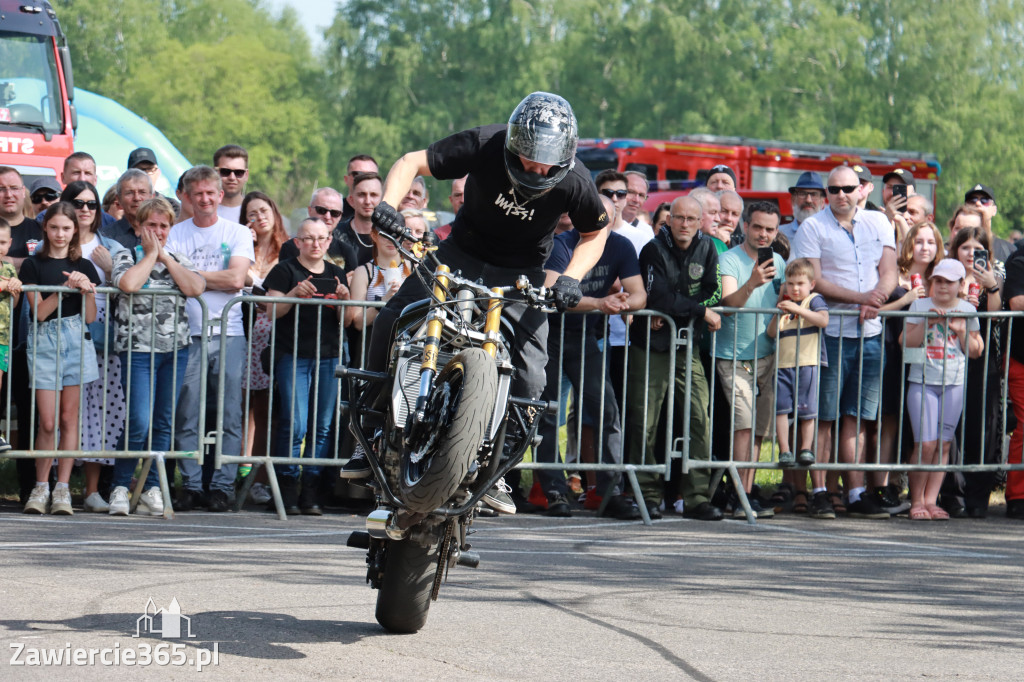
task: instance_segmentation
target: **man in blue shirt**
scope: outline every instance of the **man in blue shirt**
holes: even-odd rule
[[[757,461],[762,439],[769,435],[774,418],[774,369],[775,343],[765,333],[772,316],[768,314],[742,312],[723,316],[721,329],[716,336],[714,347],[717,373],[725,395],[732,407],[733,459],[738,462]],[[770,202],[759,201],[749,205],[744,242],[721,255],[722,306],[738,308],[767,309],[775,308],[783,280],[785,264],[784,259],[770,248],[777,234],[781,216],[778,208]],[[775,515],[770,507],[762,509],[759,500],[752,496],[750,506],[758,517],[765,518]],[[754,480],[755,469],[742,469],[741,477],[745,490],[750,493]],[[742,515],[743,510],[734,504],[734,513]]]

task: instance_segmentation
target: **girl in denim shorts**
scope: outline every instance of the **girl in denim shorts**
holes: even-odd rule
[[[81,386],[98,378],[95,350],[85,327],[96,318],[95,287],[101,282],[92,263],[82,257],[79,241],[77,216],[71,203],[59,202],[47,209],[43,219],[43,238],[34,255],[23,262],[20,275],[24,285],[63,286],[74,289],[79,293],[26,292],[29,307],[28,356],[31,387],[35,392],[39,423],[34,450],[55,450],[58,404],[59,410],[60,450],[77,450],[79,446],[79,411]],[[48,474],[52,461],[48,458],[36,459],[36,484],[24,509],[26,513],[45,514],[50,498]],[[51,514],[73,514],[68,483],[74,463],[72,458],[60,458],[57,467],[57,483],[52,495]]]

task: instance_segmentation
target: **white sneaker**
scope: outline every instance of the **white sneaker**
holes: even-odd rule
[[[69,488],[66,486],[55,487],[52,493],[52,497],[50,513],[56,515],[73,515],[73,510],[71,504],[71,497]]]
[[[678,499],[674,502],[673,507],[676,514],[682,515],[684,512],[684,500]]]
[[[50,492],[48,484],[43,484],[37,484],[32,490],[23,510],[24,513],[33,514],[46,514],[50,499]]]
[[[136,510],[136,514],[148,514],[152,516],[162,516],[164,512],[164,507],[162,493],[159,487],[154,486],[145,491],[140,497]]]
[[[111,515],[128,516],[130,511],[130,496],[127,488],[123,486],[118,486],[113,489],[110,495],[109,509],[108,513]]]
[[[83,506],[84,511],[88,512],[103,513],[107,513],[109,510],[109,505],[103,499],[98,492],[94,492],[87,497],[84,501]]]
[[[273,498],[268,488],[264,484],[258,483],[254,483],[249,492],[249,498],[253,503],[263,505],[268,503]]]

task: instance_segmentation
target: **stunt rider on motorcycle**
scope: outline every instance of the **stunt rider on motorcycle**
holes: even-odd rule
[[[441,262],[470,279],[481,279],[487,286],[509,286],[524,273],[535,287],[544,284],[544,265],[552,249],[554,231],[561,214],[567,213],[582,237],[566,270],[551,287],[558,310],[576,307],[582,296],[578,283],[602,257],[609,219],[588,170],[575,156],[579,128],[570,104],[558,95],[536,91],[520,101],[506,125],[488,125],[459,132],[400,158],[388,172],[383,199],[373,213],[373,223],[384,233],[399,234],[404,223],[396,208],[418,174],[444,180],[466,177],[465,202],[453,222],[450,237],[441,243],[436,254]],[[537,400],[544,389],[548,325],[545,313],[518,303],[504,309],[516,332],[511,357],[517,371],[512,388],[513,395]],[[404,306],[430,296],[418,277],[409,277],[374,322],[366,369],[383,371],[386,367],[395,323]],[[503,481],[483,497],[483,501],[498,511],[511,514],[517,510]],[[363,478],[371,474],[364,458],[354,457],[342,471],[343,478]]]

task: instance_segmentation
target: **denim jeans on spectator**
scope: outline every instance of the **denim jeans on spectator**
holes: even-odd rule
[[[882,334],[863,338],[863,358],[861,358],[861,338],[843,338],[840,358],[840,337],[833,337],[826,334],[824,338],[828,366],[822,363],[820,374],[819,418],[823,421],[835,421],[838,416],[859,416],[862,420],[873,421],[878,418],[882,364],[881,347]],[[858,382],[858,371],[862,373]]]
[[[200,441],[198,428],[200,411],[216,404],[220,377],[221,353],[221,337],[213,336],[209,339],[206,368],[201,366],[202,338],[193,335],[183,385],[179,395],[176,419],[176,450],[198,451]],[[244,363],[248,357],[245,336],[227,337],[226,346],[224,392],[223,400],[222,447],[223,454],[237,456],[241,453],[242,437],[242,412],[243,408],[242,381]],[[179,465],[185,489],[193,491],[202,491],[202,468],[195,459],[183,458]],[[210,486],[212,490],[220,490],[233,497],[237,464],[225,464],[215,471]],[[200,376],[206,371],[206,404],[200,403]],[[218,425],[207,422],[206,430],[215,430]]]
[[[278,397],[274,405],[281,416],[275,440],[275,456],[297,458],[301,456],[302,443],[305,439],[305,457],[326,457],[331,424],[338,391],[338,380],[333,376],[338,363],[338,358],[308,358],[285,355],[277,363],[275,370]],[[277,468],[281,475],[294,478],[299,475],[299,465],[286,465]],[[322,467],[305,465],[303,469],[305,474],[319,475]],[[312,432],[312,437],[307,437],[307,431]]]
[[[127,423],[128,451],[167,451],[171,449],[174,428],[172,413],[184,381],[189,351],[186,347],[174,352],[124,352],[120,353],[122,367],[121,380],[128,408]],[[116,459],[114,466],[112,485],[128,487],[138,459]],[[147,474],[145,488],[159,486],[159,477],[155,461]],[[150,428],[153,436],[150,442]]]

